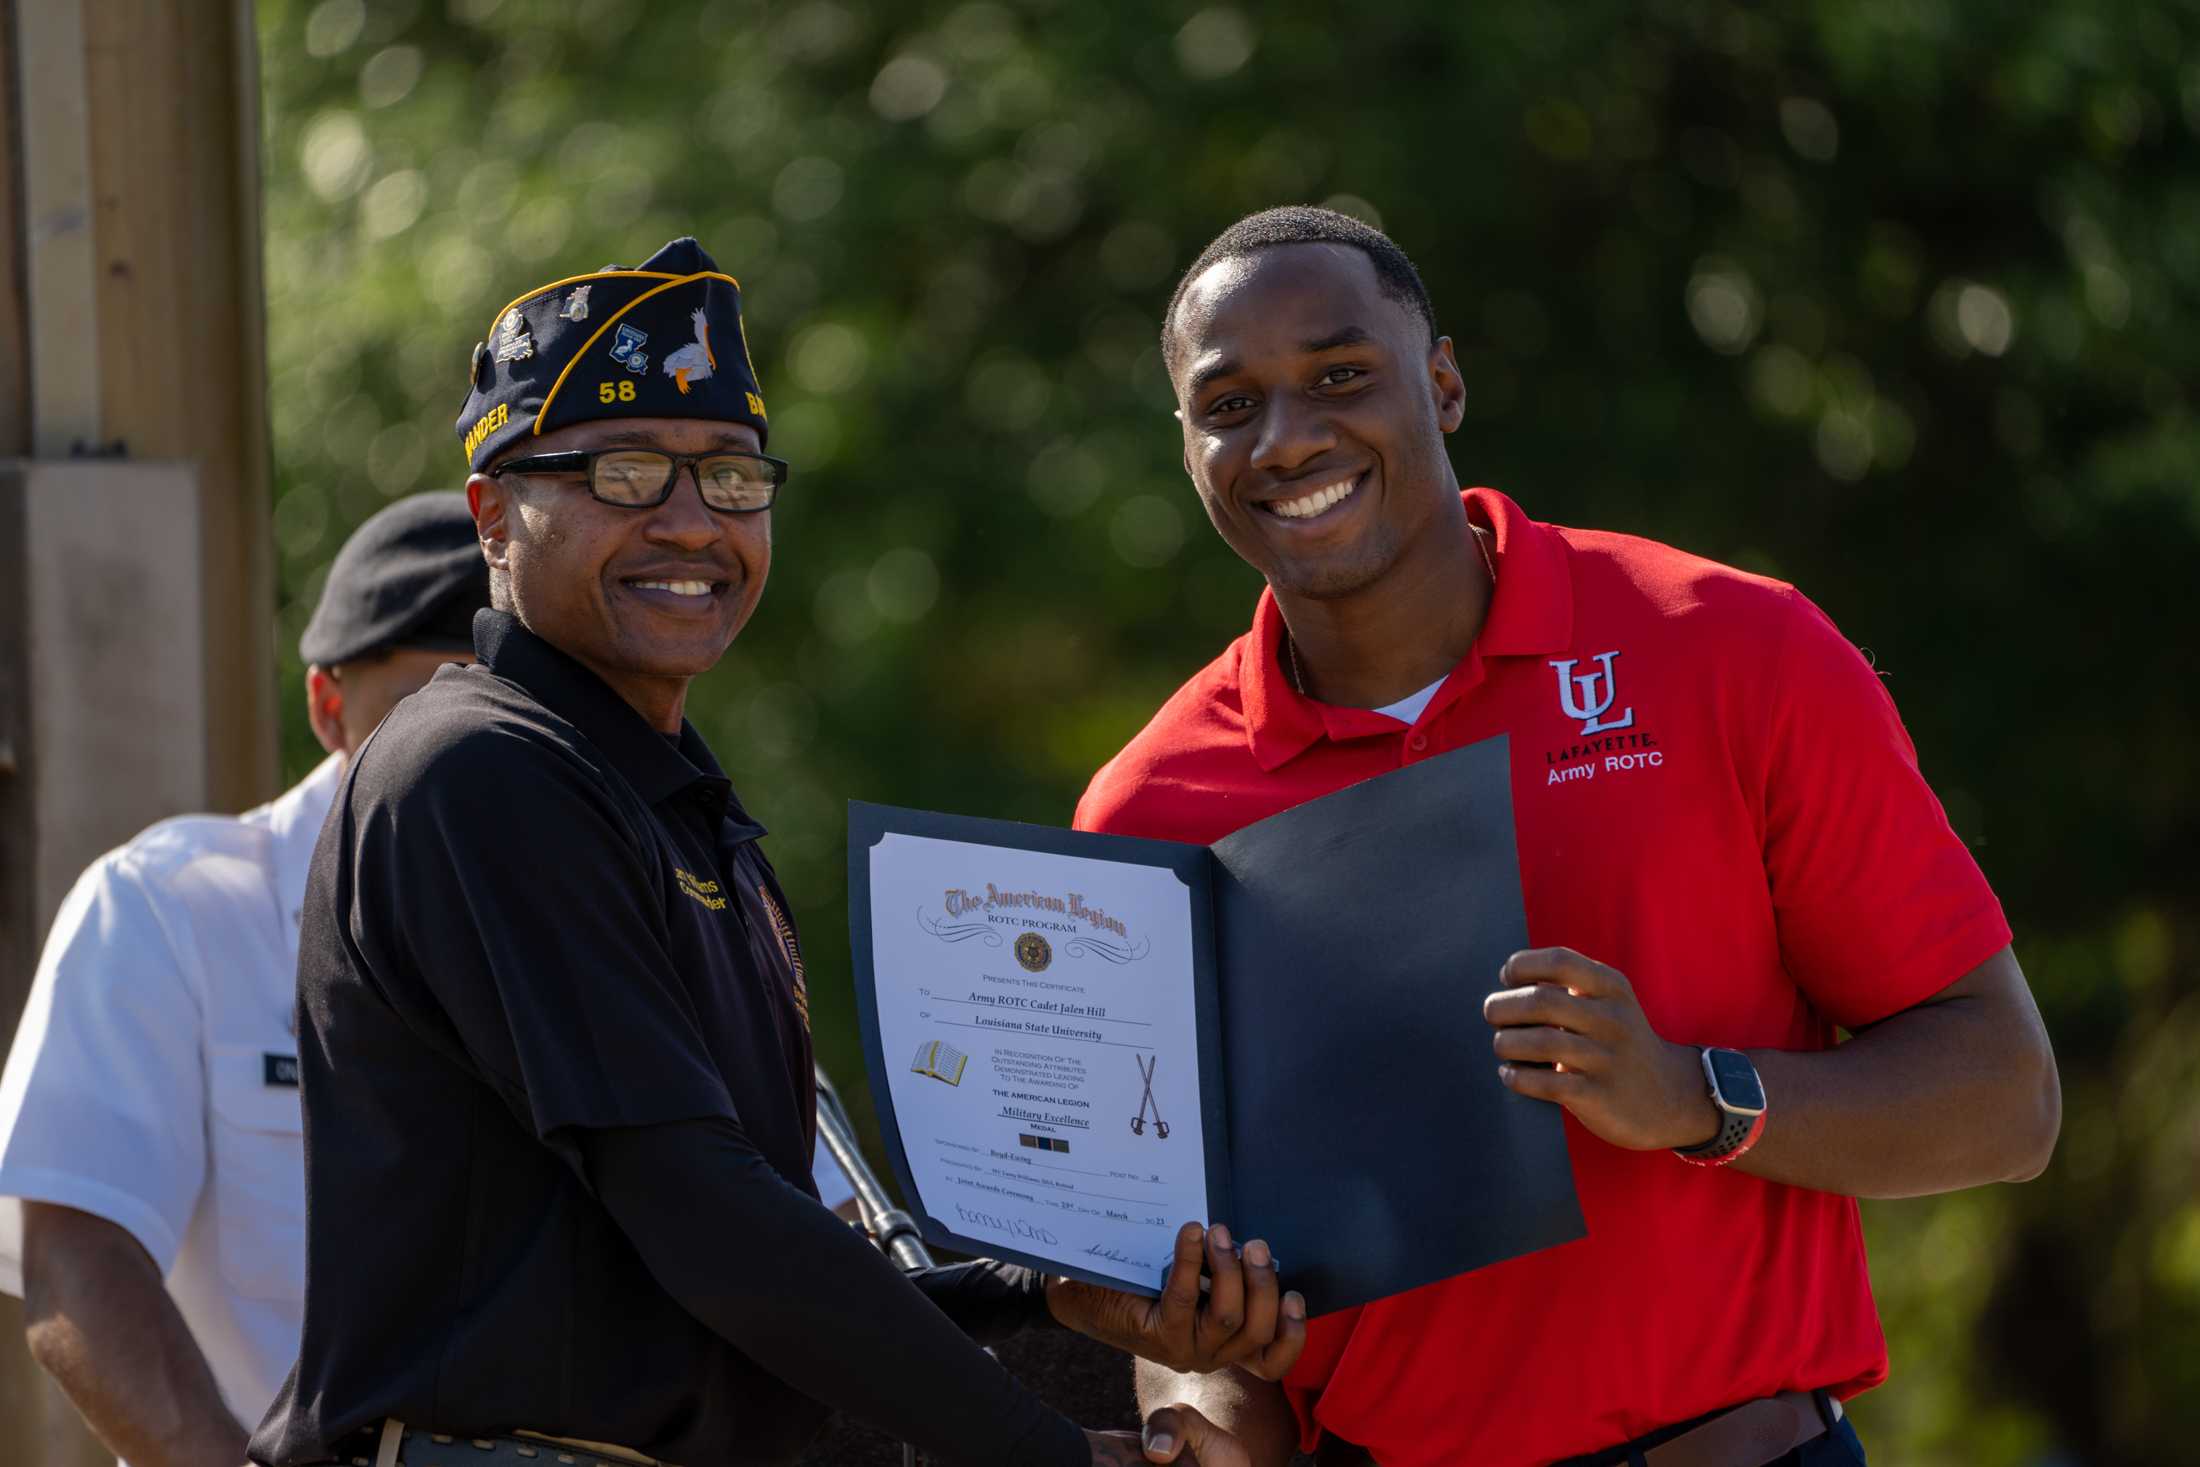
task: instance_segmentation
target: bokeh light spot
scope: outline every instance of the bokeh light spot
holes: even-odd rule
[[[404,169],[387,175],[367,190],[362,198],[360,211],[362,229],[368,239],[379,241],[404,232],[419,220],[428,198],[428,185],[418,170]]]
[[[866,583],[870,602],[881,618],[888,623],[907,624],[921,619],[935,603],[939,589],[939,575],[932,557],[921,549],[907,545],[886,550],[873,564]]]
[[[1158,568],[1173,559],[1183,544],[1185,532],[1183,515],[1174,502],[1157,494],[1141,494],[1126,500],[1116,511],[1110,522],[1110,539],[1119,556],[1129,565],[1142,569]]]
[[[1862,478],[1871,466],[1874,447],[1870,426],[1862,415],[1836,408],[1826,413],[1820,420],[1815,439],[1816,454],[1821,466],[1830,477],[1843,482],[1854,482]]]
[[[1792,347],[1772,343],[1760,349],[1750,358],[1749,389],[1752,400],[1760,410],[1774,418],[1798,419],[1808,412],[1815,398],[1815,373],[1808,360]]]
[[[869,94],[871,105],[880,117],[893,122],[909,121],[924,116],[937,106],[946,93],[949,78],[944,68],[930,58],[913,54],[904,54],[887,62],[874,79]]]
[[[1958,328],[1970,346],[1985,355],[1998,357],[2008,349],[2014,334],[2014,317],[2007,298],[1985,285],[1967,284],[1956,295],[1955,310]]]
[[[1043,511],[1058,518],[1070,518],[1082,512],[1098,499],[1105,487],[1106,475],[1100,456],[1075,439],[1063,438],[1046,445],[1033,459],[1027,475],[1027,489]]]
[[[843,647],[852,647],[865,641],[877,631],[879,623],[878,613],[870,598],[867,571],[841,570],[827,577],[820,585],[814,604],[814,617],[821,632],[831,641]]]
[[[380,50],[361,67],[359,86],[362,103],[370,109],[388,107],[406,98],[416,87],[423,70],[422,52],[415,46],[398,45]]]
[[[1762,321],[1762,300],[1751,278],[1735,264],[1715,258],[1700,260],[1686,290],[1687,315],[1700,338],[1714,350],[1731,356],[1747,350],[1756,337]]]
[[[1822,102],[1806,97],[1787,97],[1779,104],[1779,117],[1782,134],[1797,155],[1813,162],[1830,162],[1837,156],[1839,148],[1839,127],[1834,114]]]
[[[869,345],[860,333],[844,325],[828,322],[809,327],[797,336],[789,352],[789,369],[799,386],[812,393],[829,394],[844,391],[861,381],[868,363]]]
[[[1352,193],[1336,193],[1322,200],[1322,207],[1350,216],[1378,230],[1383,227],[1381,212],[1369,199]]]
[[[970,373],[965,394],[969,410],[976,419],[1002,431],[1015,431],[1031,426],[1045,412],[1053,393],[1047,374],[1028,358],[1013,352],[997,351],[980,360]]]
[[[362,0],[323,0],[308,15],[304,35],[305,47],[309,55],[319,58],[333,57],[348,49],[358,41],[366,22],[366,7]]]
[[[327,496],[320,486],[311,482],[294,485],[275,503],[272,528],[276,544],[287,559],[298,560],[312,555],[320,548],[329,526],[330,510]]]
[[[844,188],[844,173],[839,164],[826,157],[808,156],[794,159],[779,173],[772,190],[773,207],[780,217],[795,223],[811,222],[825,217],[839,204]]]
[[[372,166],[372,153],[357,115],[349,111],[330,111],[317,116],[305,129],[300,146],[301,165],[309,187],[324,201],[333,202],[353,196],[363,187]]]
[[[1251,21],[1235,7],[1217,6],[1195,13],[1176,34],[1175,51],[1180,67],[1188,76],[1202,80],[1216,80],[1240,70],[1250,59],[1257,45],[1257,34]]]

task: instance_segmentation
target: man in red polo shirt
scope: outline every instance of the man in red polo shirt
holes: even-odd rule
[[[1142,1395],[1191,1401],[1275,1464],[1320,1442],[1324,1460],[1515,1467],[1548,1463],[1825,1467],[1864,1460],[1837,1402],[1882,1381],[1888,1369],[1853,1198],[1911,1196],[2039,1174],[2060,1126],[2055,1063],[1996,900],[1926,784],[1892,702],[1859,652],[1796,589],[1635,538],[1540,524],[1495,490],[1461,490],[1445,451],[1468,391],[1411,263],[1385,235],[1329,211],[1292,208],[1251,216],[1214,241],[1185,275],[1163,326],[1189,474],[1219,534],[1268,580],[1251,629],[1183,687],[1093,782],[1078,810],[1079,827],[1203,843],[1336,788],[1499,734],[1510,735],[1518,851],[1531,940],[1498,974],[1461,973],[1492,1027],[1492,1053],[1463,1053],[1522,1095],[1562,1105],[1586,1239],[1312,1321],[1305,1355],[1281,1388],[1246,1376],[1179,1377],[1141,1367]],[[1462,1178],[1462,1202],[1504,1178]]]

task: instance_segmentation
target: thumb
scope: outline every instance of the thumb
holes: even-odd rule
[[[1180,1461],[1199,1463],[1199,1467],[1251,1467],[1250,1455],[1234,1435],[1209,1421],[1199,1410],[1187,1404],[1179,1403],[1155,1410],[1147,1416],[1143,1434],[1144,1453],[1150,1462],[1164,1463]]]

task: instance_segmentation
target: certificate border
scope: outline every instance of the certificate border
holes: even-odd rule
[[[848,819],[848,879],[851,967],[866,1066],[887,1152],[906,1205],[928,1244],[975,1256],[993,1257],[1125,1292],[1156,1296],[1159,1290],[959,1233],[932,1214],[917,1186],[902,1144],[883,1048],[877,999],[870,876],[870,850],[889,834],[989,845],[1170,870],[1189,888],[1194,975],[1195,1044],[1200,1073],[1209,1220],[1231,1221],[1232,1195],[1214,944],[1213,855],[1205,846],[850,801]]]

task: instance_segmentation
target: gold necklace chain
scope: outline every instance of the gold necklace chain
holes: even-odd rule
[[[1489,542],[1491,531],[1470,522],[1469,526],[1487,572],[1493,593],[1497,582],[1497,572]],[[1286,627],[1286,650],[1294,687],[1301,697],[1308,697],[1296,648],[1296,643]]]

